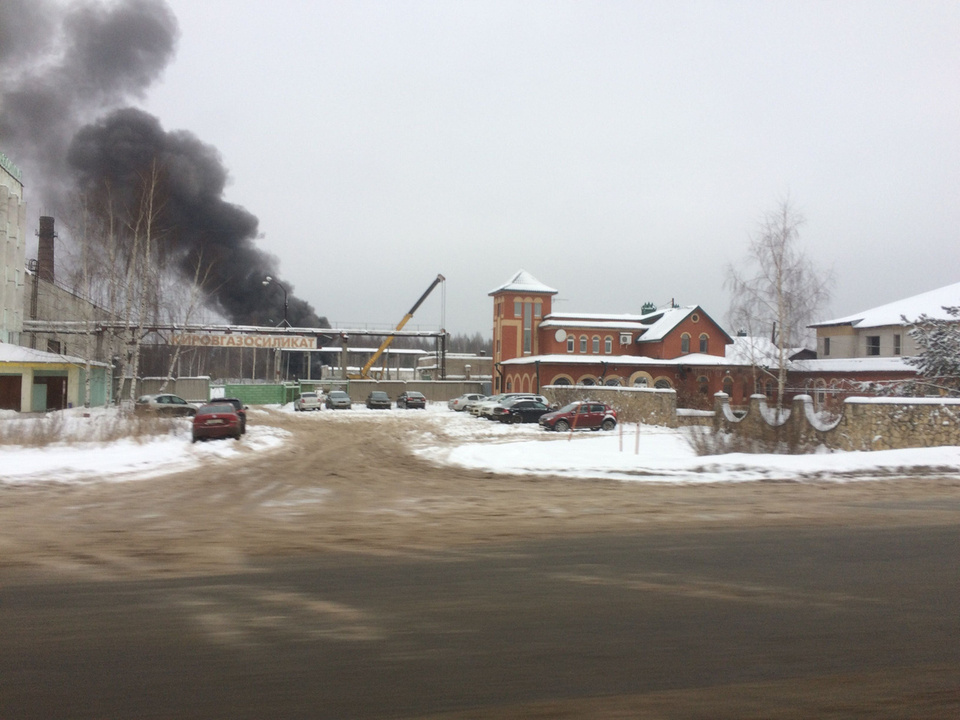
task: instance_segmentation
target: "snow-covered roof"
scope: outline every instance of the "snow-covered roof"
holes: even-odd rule
[[[698,353],[692,353],[675,358],[667,359],[660,359],[643,356],[623,355],[608,355],[556,354],[519,357],[503,361],[500,365],[527,365],[539,362],[543,364],[591,365],[595,366],[601,364],[639,366],[727,366],[735,364],[726,358],[718,356]]]
[[[0,343],[0,362],[16,363],[20,364],[27,363],[67,364],[82,365],[86,364],[86,360],[78,357],[52,353],[7,343]],[[90,365],[107,367],[108,364],[100,362],[91,362]]]
[[[540,323],[540,328],[572,328],[595,329],[618,330],[636,332],[641,332],[648,327],[639,322],[588,320],[578,320],[571,318],[561,318],[557,319],[552,316]]]
[[[916,368],[907,364],[903,357],[863,357],[861,358],[828,358],[792,361],[788,368],[793,372],[828,373],[906,372],[916,372]]]
[[[943,309],[944,306],[960,306],[960,282],[940,288],[844,317],[809,325],[814,328],[841,325],[850,325],[857,328],[869,328],[904,324],[901,315],[912,321],[924,314],[932,318],[950,319]]]
[[[779,357],[779,350],[777,344],[765,337],[747,336],[738,336],[733,339],[733,343],[726,346],[725,351],[726,357],[730,364],[747,366],[755,364],[769,366],[776,363]],[[785,355],[788,359],[801,352],[805,348],[786,348]]]
[[[656,312],[650,313],[646,315],[638,314],[612,314],[590,313],[569,313],[553,311],[548,315],[548,319],[566,321],[599,321],[622,322],[640,322],[645,318],[656,315]]]
[[[648,317],[645,324],[646,330],[638,342],[649,342],[662,340],[666,335],[678,325],[697,308],[697,306],[672,307],[652,314],[652,316],[661,315],[650,324]]]
[[[488,295],[493,295],[504,291],[515,292],[526,292],[548,294],[555,294],[559,291],[542,283],[527,271],[521,269],[503,284],[488,293]]]

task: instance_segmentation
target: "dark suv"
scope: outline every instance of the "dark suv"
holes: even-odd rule
[[[613,430],[617,423],[617,413],[610,405],[593,401],[578,401],[569,404],[555,411],[542,415],[539,420],[540,426],[546,429],[562,432],[574,429]]]

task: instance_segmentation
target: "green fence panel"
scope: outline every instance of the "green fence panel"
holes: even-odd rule
[[[224,389],[224,397],[235,397],[241,400],[244,404],[253,405],[284,404],[290,401],[286,399],[287,395],[287,388],[283,385],[251,384],[225,384]]]

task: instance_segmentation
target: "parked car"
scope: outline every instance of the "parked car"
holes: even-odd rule
[[[328,409],[351,409],[352,403],[348,394],[344,391],[336,390],[332,390],[326,395],[325,404]]]
[[[310,391],[302,393],[294,402],[294,411],[320,411],[323,406],[321,396],[317,392]]]
[[[486,399],[485,395],[478,393],[467,393],[448,401],[448,408],[460,412],[465,411],[473,404]]]
[[[569,404],[555,411],[543,415],[539,420],[540,426],[546,429],[564,432],[571,429],[612,430],[617,426],[617,413],[610,405],[593,401],[578,401]]]
[[[192,422],[192,441],[195,442],[199,439],[222,438],[230,437],[239,440],[242,434],[240,417],[233,405],[219,400],[201,407],[197,410]]]
[[[241,420],[241,433],[244,434],[246,432],[247,416],[246,412],[248,408],[239,398],[223,398],[215,400],[217,404],[222,403],[227,403],[233,406]]]
[[[366,407],[370,409],[391,409],[391,400],[385,391],[372,391],[368,396],[366,402]]]
[[[539,401],[548,406],[549,402],[543,395],[536,395],[529,393],[507,393],[495,402],[484,401],[479,404],[480,409],[479,416],[491,420],[495,419],[494,414],[495,409],[502,406],[508,402],[520,399]]]
[[[506,393],[501,393],[490,396],[483,400],[478,401],[470,406],[469,411],[471,415],[479,417],[484,407],[489,405],[491,408],[501,400],[507,397]]]
[[[426,403],[426,398],[422,393],[415,391],[404,391],[397,399],[397,408],[416,409],[425,409]]]
[[[134,411],[138,414],[155,414],[169,416],[192,416],[196,414],[198,408],[177,395],[169,394],[156,394],[152,395],[144,395],[135,400]]]
[[[503,423],[537,423],[542,415],[551,412],[551,408],[544,403],[537,400],[517,399],[495,407],[493,411],[493,417]]]

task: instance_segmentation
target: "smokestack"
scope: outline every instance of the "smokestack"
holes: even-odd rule
[[[37,261],[38,259],[38,278],[53,283],[55,275],[54,242],[56,235],[54,228],[54,218],[49,216],[40,216],[39,221],[39,239]]]

